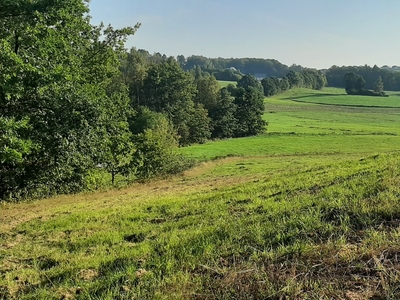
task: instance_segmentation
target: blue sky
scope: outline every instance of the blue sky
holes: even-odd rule
[[[197,0],[91,0],[90,6],[93,25],[102,21],[106,24],[110,23],[116,28],[135,25],[139,21],[142,25],[137,34],[129,39],[127,46],[145,49],[151,53],[159,52],[168,56],[185,55],[202,55],[208,57],[255,57],[276,59],[287,65],[298,64],[308,67],[327,68],[333,65],[400,65],[400,0],[394,0],[240,0]]]

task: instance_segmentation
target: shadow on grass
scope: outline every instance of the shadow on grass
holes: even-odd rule
[[[388,108],[392,109],[396,109],[400,108],[396,106],[374,105],[369,105],[340,103],[321,102],[315,101],[307,101],[307,99],[318,99],[323,98],[329,96],[347,96],[347,94],[338,94],[327,93],[323,94],[311,94],[299,96],[293,95],[295,96],[284,98],[286,100],[290,100],[295,102],[321,105],[340,106],[352,107],[361,108],[381,108],[386,109]]]
[[[290,97],[283,98],[283,99],[288,100],[300,99],[309,98],[321,98],[329,96],[346,96],[348,95],[344,93],[342,94],[328,93],[324,93],[322,94],[311,94],[299,96],[294,95]]]

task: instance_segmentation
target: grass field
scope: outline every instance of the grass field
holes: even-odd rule
[[[230,84],[234,84],[232,85],[236,86],[237,82],[233,81],[219,81],[221,87],[225,87],[229,85]]]
[[[375,97],[369,96],[347,95],[344,90],[332,88],[328,89],[328,88],[318,92],[315,91],[309,92],[304,91],[304,89],[297,89],[290,91],[288,97],[285,99],[302,102],[318,104],[333,105],[337,105],[357,107],[373,107],[400,108],[400,92],[388,92],[389,97]]]
[[[304,89],[291,90],[276,97],[266,99],[266,112],[263,118],[269,122],[268,133],[261,136],[212,142],[182,149],[182,152],[199,160],[206,160],[230,156],[259,156],[329,154],[369,154],[400,150],[400,108],[357,107],[353,104],[358,102],[359,96],[352,96],[342,95],[347,101],[347,106],[337,105],[326,105],[298,102],[291,99],[302,98],[308,95],[322,95],[343,94],[343,90],[331,88],[320,91],[315,91]],[[386,98],[377,97],[385,106],[390,102],[392,97]],[[376,97],[363,97],[367,99]],[[397,101],[400,103],[400,96]]]
[[[198,160],[198,166],[176,177],[108,192],[64,196],[26,203],[0,205],[0,299],[351,299],[400,299],[400,108],[382,108],[377,105],[359,106],[357,96],[340,96],[343,91],[336,89],[317,91],[296,89],[266,100],[265,120],[269,121],[268,133],[257,137],[219,141],[183,148],[182,152]],[[344,98],[334,104],[322,105],[305,99],[324,94],[328,97]],[[383,106],[393,106],[394,97],[380,98]],[[320,96],[321,103],[329,100]],[[339,103],[346,98],[346,106]]]

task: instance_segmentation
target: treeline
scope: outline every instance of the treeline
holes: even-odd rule
[[[262,101],[262,87],[254,78],[245,76],[237,88],[220,90],[217,81],[211,76],[198,75],[183,71],[176,59],[156,54],[148,55],[147,51],[126,50],[123,45],[128,36],[134,34],[140,25],[121,29],[91,25],[89,21],[87,1],[79,0],[30,1],[26,0],[15,0],[0,2],[0,199],[11,200],[27,197],[42,197],[54,194],[75,192],[101,185],[106,171],[113,182],[118,174],[127,180],[140,179],[179,172],[191,165],[190,161],[178,154],[177,146],[203,142],[210,138],[236,137],[256,134],[265,130],[265,123],[261,118],[264,107]]]
[[[183,69],[187,71],[191,70],[197,66],[203,70],[215,75],[218,80],[229,80],[223,78],[219,79],[221,70],[225,70],[234,69],[243,74],[252,74],[254,75],[259,74],[264,76],[262,77],[284,77],[290,70],[295,71],[301,71],[303,68],[297,65],[287,66],[274,59],[250,58],[209,58],[202,56],[193,55],[186,58],[181,54],[177,58]]]
[[[346,88],[346,83],[344,79],[346,74],[353,73],[363,77],[365,84],[364,86],[366,89],[373,90],[375,89],[375,84],[379,77],[381,78],[386,90],[395,91],[400,91],[400,72],[398,72],[383,68],[380,68],[376,65],[372,67],[367,65],[363,66],[341,66],[343,67],[334,66],[328,69],[325,74],[328,82],[328,86],[333,87]]]
[[[290,89],[295,88],[308,88],[316,90],[319,90],[326,86],[327,83],[325,75],[321,72],[314,69],[305,69],[299,72],[291,71],[282,78],[273,77],[269,77],[265,78],[261,81],[264,91],[264,95],[268,97],[278,94]]]

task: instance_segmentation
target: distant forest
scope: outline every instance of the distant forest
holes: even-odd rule
[[[198,67],[207,72],[214,75],[219,80],[230,80],[235,81],[239,78],[241,74],[251,74],[261,79],[265,77],[271,77],[284,78],[289,71],[300,72],[308,68],[295,64],[288,66],[274,59],[250,58],[208,58],[203,56],[193,55],[186,58],[182,55],[178,55],[177,59],[181,66],[185,71],[189,71]],[[333,66],[326,70],[319,70],[326,76],[327,86],[334,87],[345,88],[345,83],[344,76],[348,73],[352,72],[363,77],[366,82],[366,89],[374,89],[374,84],[379,77],[381,77],[385,88],[385,90],[400,91],[400,72],[397,71],[397,68],[389,68],[385,66],[381,68],[375,65],[373,67],[365,65],[363,66]],[[159,53],[154,55],[162,57]]]
[[[345,88],[345,83],[344,76],[348,73],[354,73],[358,75],[363,77],[365,81],[365,88],[370,89],[374,89],[374,85],[376,81],[380,78],[382,79],[385,90],[394,91],[400,91],[400,72],[394,71],[384,68],[380,68],[376,65],[372,67],[365,65],[363,66],[344,66],[340,67],[336,66],[333,66],[327,70],[325,74],[328,82],[328,86],[332,87],[336,87]]]

